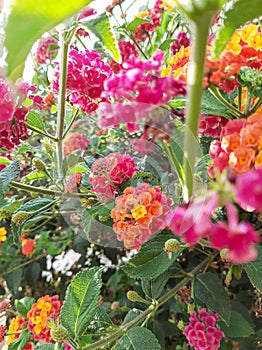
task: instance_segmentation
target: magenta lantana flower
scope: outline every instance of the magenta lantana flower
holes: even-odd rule
[[[124,154],[116,153],[112,153],[104,158],[100,158],[94,162],[91,168],[90,181],[92,184],[92,190],[97,193],[109,198],[114,197],[115,193],[118,189],[120,184],[125,181],[131,178],[139,170],[136,166],[135,160],[128,155]]]
[[[228,217],[228,222],[220,222],[213,225],[210,236],[210,240],[212,247],[220,250],[226,248],[227,250],[227,259],[235,264],[239,264],[248,262],[255,259],[257,255],[257,251],[252,243],[259,243],[259,236],[254,229],[250,223],[246,222],[239,222],[236,208],[229,202],[226,202],[227,215]]]
[[[218,317],[216,313],[212,312],[208,313],[205,308],[202,309],[197,312],[199,313],[193,312],[190,318],[190,323],[184,329],[183,333],[186,337],[188,341],[190,346],[191,346],[196,350],[218,350],[220,346],[220,342],[224,335],[224,334],[216,323],[218,321]]]
[[[239,205],[245,208],[249,207],[250,209],[258,212],[262,212],[262,168],[254,169],[246,173],[237,176],[235,190],[236,188],[236,199]]]

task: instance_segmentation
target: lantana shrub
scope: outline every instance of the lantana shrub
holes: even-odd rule
[[[0,1],[4,54],[0,71],[0,297],[0,348],[28,350],[155,349],[178,350],[259,349],[262,345],[262,253],[261,242],[262,198],[262,35],[260,21],[262,10],[259,0],[220,1],[216,0],[197,1],[167,0],[149,1],[141,7],[138,1],[124,0],[103,3],[89,0],[61,1],[55,4],[41,0],[36,3],[16,0],[9,9],[9,2]]]

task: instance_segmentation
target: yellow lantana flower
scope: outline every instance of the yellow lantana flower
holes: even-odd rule
[[[3,227],[1,227],[0,230],[0,242],[4,242],[6,239],[7,232],[5,228]]]

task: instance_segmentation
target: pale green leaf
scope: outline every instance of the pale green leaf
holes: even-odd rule
[[[67,290],[65,300],[60,313],[61,324],[67,329],[70,336],[75,339],[83,335],[96,313],[100,296],[100,290],[102,285],[101,272],[98,267],[94,267],[88,270],[82,271],[76,275]]]
[[[36,112],[32,110],[27,114],[27,119],[26,123],[28,127],[30,127],[35,130],[34,131],[46,134],[46,132],[44,124],[40,115]]]
[[[120,52],[115,38],[110,25],[109,19],[105,12],[101,14],[97,18],[87,21],[82,22],[84,26],[86,26],[102,43],[112,56],[112,57],[116,62],[121,63],[122,60]]]
[[[12,181],[16,179],[19,176],[20,172],[20,166],[18,161],[14,161],[0,172],[0,197],[4,196],[8,191],[10,187]]]
[[[243,265],[243,267],[245,270],[253,286],[261,292],[262,292],[262,246],[258,245],[256,245],[256,248],[258,252],[258,256],[257,256],[256,260],[250,262]]]
[[[25,318],[27,318],[27,314],[30,310],[32,306],[35,302],[35,299],[30,297],[25,297],[21,299],[16,301],[15,304],[17,310],[19,314],[20,315]]]
[[[147,350],[158,350],[162,349],[155,335],[149,330],[145,328],[136,326],[130,330],[123,336],[119,339],[115,345],[114,349],[117,350],[142,350],[140,349]]]
[[[262,15],[262,0],[248,0],[250,1],[243,0],[234,0],[231,2],[227,3],[224,11],[223,12],[223,21],[222,25],[216,34],[214,45],[214,52],[215,58],[218,58],[226,46],[231,37],[236,30],[247,22]]]
[[[198,275],[195,280],[194,289],[195,297],[203,303],[208,307],[217,313],[224,322],[228,325],[230,320],[231,310],[230,300],[229,299],[226,291],[218,277],[212,273],[209,272]]]
[[[175,236],[171,234],[165,234],[163,233],[143,244],[139,253],[133,258],[128,261],[125,265],[121,266],[122,270],[126,273],[131,277],[136,278],[143,278],[150,279],[155,278],[166,271],[176,260],[181,253],[183,251],[181,250],[173,254],[170,260],[166,251],[164,251],[165,242],[169,239]]]
[[[7,60],[8,68],[7,75],[14,81],[22,76],[25,60],[36,40],[40,38],[42,34],[50,30],[80,10],[91,2],[93,0],[76,0],[72,1],[62,0],[38,0],[37,3],[33,0],[15,0],[12,11],[9,17],[5,30],[6,35],[5,42],[8,51]]]
[[[31,333],[26,329],[25,328],[19,336],[19,338],[12,342],[8,345],[8,350],[24,350],[26,346],[30,340],[31,336]]]

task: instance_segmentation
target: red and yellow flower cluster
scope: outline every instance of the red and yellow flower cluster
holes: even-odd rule
[[[172,206],[172,200],[161,191],[159,186],[150,187],[148,184],[142,184],[136,188],[132,187],[127,187],[124,191],[122,195],[116,198],[115,208],[111,212],[111,217],[113,218],[114,222],[113,228],[116,233],[119,240],[124,242],[124,246],[128,249],[135,249],[139,250],[141,245],[149,239],[151,235],[160,230],[162,230],[167,226],[172,215],[171,204]]]
[[[206,74],[205,85],[214,84],[226,92],[233,92],[239,84],[237,80],[237,75],[239,74],[241,67],[248,67],[256,69],[260,69],[262,62],[262,34],[258,27],[252,23],[236,31],[229,42],[219,60],[213,60],[212,55],[211,48],[207,47],[208,54],[206,61]],[[182,45],[177,53],[167,61],[168,65],[162,72],[162,76],[168,76],[173,73],[175,79],[186,81],[188,65],[191,51],[191,46],[185,47]]]
[[[18,338],[19,338],[21,332],[25,327],[27,320],[21,316],[17,316],[12,319],[8,329],[8,336],[6,344],[8,345],[13,342]],[[33,349],[32,344],[33,343],[29,343],[22,349],[25,350],[31,350]]]
[[[52,341],[50,334],[50,329],[47,325],[47,321],[51,318],[56,320],[60,312],[61,307],[62,303],[57,295],[53,296],[46,295],[38,299],[38,301],[32,305],[31,310],[27,313],[28,318],[28,322],[27,327],[31,332],[33,336],[33,338],[37,341],[41,340],[42,341],[49,343]]]
[[[246,119],[236,120],[238,119],[230,120],[222,130],[220,137],[220,141],[212,141],[210,148],[210,156],[214,161],[212,165],[209,169],[209,175],[214,178],[214,168],[221,172],[228,166],[237,174],[248,172],[252,168],[258,168],[262,167],[262,114],[256,113]]]

